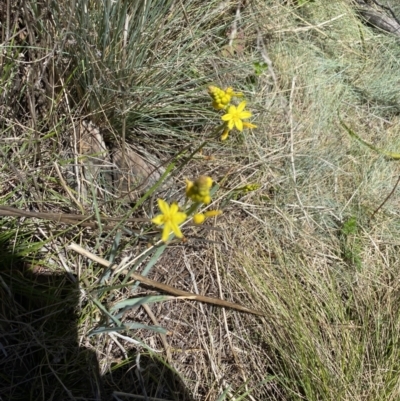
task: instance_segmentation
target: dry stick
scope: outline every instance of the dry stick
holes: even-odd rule
[[[240,22],[241,16],[240,9],[240,5],[238,5],[236,11],[235,19],[234,20],[232,24],[232,27],[231,32],[229,36],[229,41],[228,45],[232,50],[234,45],[234,40],[236,39],[238,32],[238,22]],[[234,50],[231,51],[234,52]]]
[[[400,176],[399,176],[393,188],[386,198],[384,200],[379,206],[372,214],[370,219],[372,220],[376,214],[384,205],[393,194],[395,190],[400,182]]]
[[[84,214],[84,210],[83,207],[78,201],[75,197],[72,192],[69,188],[64,179],[58,166],[57,162],[54,162],[54,166],[58,176],[60,180],[60,182],[65,191],[66,191],[71,199],[78,207],[81,211],[83,215]]]
[[[79,225],[96,228],[98,226],[97,222],[95,223],[85,222],[88,220],[95,219],[94,215],[81,215],[65,213],[56,213],[38,212],[34,212],[18,209],[13,207],[5,206],[0,206],[0,216],[24,217],[29,218],[35,218],[54,221],[55,222]],[[118,222],[118,223],[122,221],[127,222],[147,222],[150,220],[146,218],[130,218],[126,219],[123,217],[111,217],[101,216],[101,219],[107,222]]]
[[[131,273],[130,277],[134,280],[131,282],[138,281],[145,285],[175,296],[180,297],[177,299],[187,299],[233,309],[239,311],[265,317],[265,314],[256,310],[247,308],[239,304],[233,303],[216,298],[199,295],[194,294],[186,291],[180,290],[168,285],[160,283],[154,280],[148,278],[137,273]],[[71,243],[68,248],[73,250],[82,255],[104,266],[109,267],[113,266],[108,261],[91,253],[75,243]]]
[[[34,218],[52,221],[56,223],[67,224],[95,230],[100,228],[97,221],[92,222],[87,220],[93,220],[95,219],[94,215],[80,215],[61,213],[32,212],[6,206],[0,206],[0,216],[22,217],[29,218]],[[102,230],[113,230],[122,223],[143,222],[148,222],[150,219],[142,218],[126,218],[122,216],[120,217],[111,217],[101,216],[101,220],[110,223],[102,226]],[[140,234],[141,230],[130,228],[130,231],[136,234]]]
[[[348,15],[347,13],[343,13],[327,21],[314,25],[313,25],[303,18],[298,14],[296,14],[296,18],[300,19],[300,21],[306,25],[308,25],[303,27],[292,29],[293,28],[278,30],[274,31],[275,34],[290,32],[293,33],[298,32],[302,32],[314,29],[325,37],[328,37],[328,34],[319,28],[331,23],[339,19]]]

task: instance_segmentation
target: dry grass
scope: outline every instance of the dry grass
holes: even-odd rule
[[[398,191],[370,218],[394,186],[400,173],[397,161],[388,160],[351,139],[339,123],[339,117],[363,139],[384,150],[399,151],[399,45],[395,38],[361,24],[349,1],[327,2],[316,0],[297,7],[295,1],[254,0],[238,5],[219,1],[115,2],[104,7],[92,2],[62,3],[55,7],[36,2],[18,4],[6,0],[0,1],[2,27],[0,84],[1,204],[38,212],[73,213],[93,216],[92,222],[115,216],[121,220],[100,230],[42,220],[5,217],[1,220],[0,343],[0,396],[12,400],[99,399],[228,400],[395,400],[399,399],[398,234]],[[91,160],[93,170],[86,174],[88,157],[80,152],[79,123],[91,120],[98,127],[107,150],[124,149],[124,140],[144,156],[149,152],[169,169],[166,197],[181,198],[183,178],[207,173],[221,185],[212,205],[225,209],[215,229],[185,227],[188,243],[176,242],[165,248],[156,243],[156,232],[147,222],[125,220],[152,216],[156,207],[154,195],[147,185],[135,201],[114,193],[106,183],[112,161],[96,153]],[[263,318],[183,300],[166,300],[112,314],[112,305],[126,299],[155,293],[148,289],[125,284],[122,277],[106,276],[112,272],[67,249],[72,241],[111,261],[136,260],[135,268],[156,280],[195,293],[217,297],[265,311]],[[211,140],[192,160],[174,158],[185,145],[194,150],[214,129],[215,119],[204,90],[209,81],[245,92],[259,128],[252,133],[232,135],[226,144]],[[245,195],[233,190],[248,183],[259,183],[262,187]],[[125,325],[141,323],[131,330],[117,330],[116,318]]]

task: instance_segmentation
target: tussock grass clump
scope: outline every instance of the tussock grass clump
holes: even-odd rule
[[[77,18],[71,24],[66,47],[73,59],[73,79],[78,99],[95,121],[107,121],[113,129],[149,147],[156,141],[158,148],[168,152],[168,146],[175,149],[178,143],[187,141],[192,135],[200,133],[210,117],[204,99],[204,90],[212,77],[223,76],[232,72],[235,66],[219,63],[215,60],[215,53],[225,44],[227,27],[232,18],[232,10],[228,4],[192,0],[182,5],[175,1],[119,2],[104,4],[77,3],[74,9],[62,10],[76,14]],[[59,14],[59,25],[63,23],[63,13]]]

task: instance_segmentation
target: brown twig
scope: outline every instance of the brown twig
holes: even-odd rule
[[[379,206],[373,213],[371,216],[371,220],[373,219],[376,214],[384,205],[393,194],[397,187],[400,182],[400,176],[399,176],[396,183],[395,184],[393,188],[386,198],[384,200]]]
[[[36,218],[40,219],[49,220],[59,223],[78,225],[84,227],[95,228],[99,227],[97,221],[91,222],[88,220],[95,220],[95,215],[82,215],[63,213],[57,213],[35,212],[27,211],[7,206],[0,206],[0,216],[24,217],[29,218]],[[115,222],[117,223],[122,222],[126,223],[133,222],[144,222],[149,221],[149,219],[141,218],[133,218],[115,217],[111,217],[101,216],[101,219],[106,222]]]
[[[83,206],[78,202],[78,201],[75,197],[65,181],[58,166],[57,162],[54,162],[53,164],[55,168],[57,174],[60,180],[60,182],[63,188],[67,193],[71,199],[78,207],[82,212],[83,214],[84,212]]]
[[[132,282],[138,281],[145,285],[175,296],[179,299],[185,299],[197,301],[228,308],[243,312],[265,317],[265,314],[259,311],[245,307],[239,304],[229,302],[221,299],[198,295],[185,291],[177,289],[171,286],[164,284],[158,282],[136,273],[131,273],[130,276],[133,280]],[[87,257],[96,262],[104,266],[109,267],[112,265],[106,260],[98,256],[93,254],[75,243],[71,243],[68,247],[82,255]]]

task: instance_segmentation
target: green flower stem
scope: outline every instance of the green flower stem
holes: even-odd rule
[[[200,144],[186,159],[180,167],[181,168],[183,168],[194,156],[197,153],[209,142],[209,139]],[[225,124],[220,124],[222,125],[217,126],[210,135],[211,139],[216,139],[218,138],[225,127]],[[188,145],[181,153],[180,151],[181,154],[185,152],[189,147]]]
[[[196,203],[193,203],[187,211],[184,212],[189,216],[190,216],[198,210],[201,205],[202,204],[198,202],[194,202]]]

